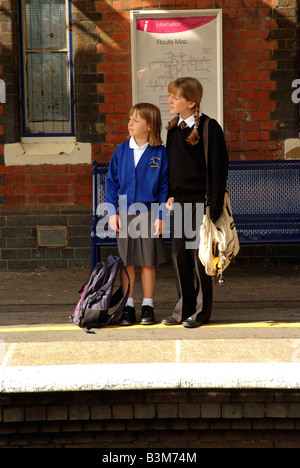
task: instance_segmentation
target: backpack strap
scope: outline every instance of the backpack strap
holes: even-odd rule
[[[113,307],[122,299],[118,307],[114,310],[110,316],[111,319],[117,317],[123,310],[126,304],[129,295],[130,287],[130,278],[127,269],[122,260],[121,258],[120,261],[120,266],[123,270],[125,273],[127,277],[127,289],[123,297],[122,286],[119,287],[117,291],[113,294],[111,301],[111,307]]]
[[[203,132],[203,140],[205,157],[206,167],[206,206],[210,206],[210,186],[208,168],[208,148],[209,134],[208,130],[209,122],[211,119],[209,117],[204,121]]]

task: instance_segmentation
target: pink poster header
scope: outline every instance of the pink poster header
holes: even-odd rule
[[[152,33],[168,34],[171,33],[178,33],[198,28],[205,25],[214,20],[217,16],[198,16],[196,17],[183,17],[161,18],[137,19],[137,30]]]

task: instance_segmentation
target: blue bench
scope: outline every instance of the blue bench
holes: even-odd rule
[[[274,243],[295,243],[300,242],[300,160],[278,160],[274,161],[249,161],[229,162],[228,188],[235,222],[241,244]],[[103,230],[98,228],[105,215],[105,184],[108,168],[108,164],[98,164],[94,161],[92,169],[92,189],[93,193],[91,231],[91,268],[93,268],[100,259],[100,246],[116,245],[116,239],[111,231],[103,235]]]

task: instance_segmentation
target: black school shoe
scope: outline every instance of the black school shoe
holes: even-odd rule
[[[200,313],[196,319],[197,320],[195,320],[191,318],[187,318],[184,322],[183,320],[182,325],[186,328],[196,328],[209,323],[210,319],[211,316],[204,313]]]
[[[146,305],[147,306],[142,306],[142,311],[140,323],[142,325],[151,325],[155,324],[154,312],[153,307]]]
[[[169,326],[173,326],[181,324],[181,322],[179,322],[174,318],[171,316],[167,317],[167,318],[162,320],[161,323],[164,325]]]
[[[133,325],[136,323],[136,319],[135,308],[130,306],[125,306],[120,320],[119,325],[124,326],[128,326]]]

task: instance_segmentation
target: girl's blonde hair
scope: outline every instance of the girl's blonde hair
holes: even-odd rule
[[[200,138],[198,131],[200,117],[199,115],[200,109],[200,105],[202,98],[203,94],[203,90],[202,86],[198,80],[194,78],[190,77],[183,77],[174,81],[169,84],[168,89],[169,93],[176,95],[179,91],[180,96],[188,101],[195,102],[194,111],[195,122],[193,130],[189,136],[186,141],[190,144],[194,145],[198,143]],[[173,128],[178,124],[179,117],[177,114],[169,123],[166,129],[169,130]]]
[[[161,136],[162,123],[160,109],[156,106],[152,104],[148,103],[140,103],[135,105],[130,109],[129,114],[130,118],[136,110],[140,116],[140,117],[144,119],[150,127],[149,138],[149,142],[150,146],[160,146],[163,142]]]

